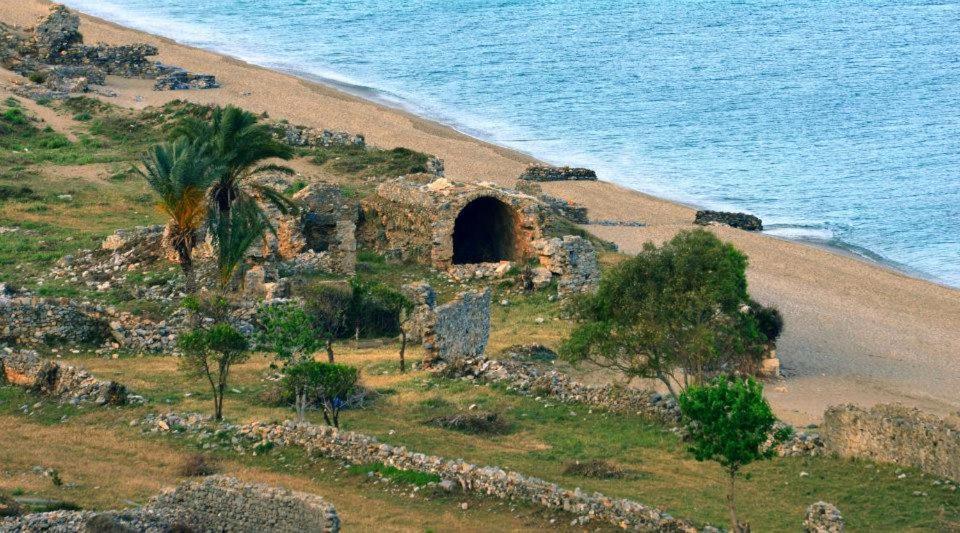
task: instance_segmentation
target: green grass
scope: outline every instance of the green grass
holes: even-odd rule
[[[382,477],[387,478],[400,483],[405,483],[417,486],[425,486],[429,483],[437,483],[442,480],[438,475],[415,471],[402,470],[395,467],[378,463],[372,463],[361,465],[353,465],[348,468],[349,472],[356,475],[361,475],[378,474]]]
[[[393,176],[426,172],[426,165],[429,155],[400,147],[386,150],[369,147],[361,147],[351,146],[322,147],[314,150],[311,161],[338,174],[360,176]]]

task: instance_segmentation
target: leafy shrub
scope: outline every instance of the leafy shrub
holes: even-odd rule
[[[83,122],[88,121],[92,119],[92,115],[88,112],[82,112],[74,114],[73,117],[74,120]]]
[[[312,357],[314,353],[324,346],[324,340],[330,337],[326,331],[317,327],[300,305],[288,303],[262,306],[257,317],[261,327],[256,339],[257,344],[260,348],[272,351],[275,355],[276,360],[284,366]]]
[[[8,496],[1,492],[0,493],[0,518],[17,516],[22,513],[22,508],[12,497]]]
[[[2,115],[3,120],[11,124],[18,125],[23,125],[27,124],[27,118],[22,109],[18,107],[11,107],[4,111]]]
[[[0,185],[0,201],[4,201],[15,200],[19,201],[30,200],[35,200],[39,198],[32,188],[25,186],[18,186]]]
[[[43,72],[39,71],[34,71],[29,73],[27,77],[32,82],[37,84],[41,84],[45,82],[48,76]]]
[[[599,479],[620,479],[626,477],[626,473],[623,469],[603,460],[591,460],[583,462],[577,461],[566,465],[563,472],[566,475]]]
[[[187,477],[199,477],[208,476],[216,473],[218,469],[215,463],[209,458],[202,454],[192,454],[186,458],[180,466],[178,472],[180,476]]]
[[[771,307],[766,307],[755,301],[750,301],[750,307],[751,313],[756,320],[759,331],[766,337],[769,342],[775,342],[782,333],[784,325],[784,320],[778,309]]]
[[[351,366],[318,362],[310,360],[290,366],[285,370],[282,383],[285,395],[294,398],[298,417],[302,422],[306,410],[318,403],[322,409],[324,420],[327,425],[339,426],[339,416],[341,411],[347,404],[351,396],[357,391],[359,382],[359,370]]]
[[[227,384],[230,368],[235,364],[241,363],[249,358],[247,339],[229,324],[220,323],[212,326],[208,329],[200,329],[182,334],[178,340],[178,346],[183,352],[180,361],[181,369],[190,375],[204,379],[210,383],[214,398],[216,420],[223,420],[223,400]]]
[[[478,412],[462,412],[449,415],[435,417],[427,420],[426,424],[463,433],[479,435],[500,435],[509,433],[513,427],[500,413],[476,411]]]

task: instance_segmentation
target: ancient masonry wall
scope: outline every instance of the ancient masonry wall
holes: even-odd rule
[[[62,511],[34,514],[0,520],[0,531],[14,533],[40,531],[138,531],[148,533],[158,533],[176,530],[207,531],[274,531],[286,533],[313,532],[336,533],[340,528],[340,521],[334,506],[319,496],[261,484],[245,484],[232,477],[211,476],[198,481],[188,481],[153,498],[146,506],[126,510],[102,512],[78,511]]]
[[[544,210],[537,199],[529,195],[485,185],[455,183],[432,175],[404,177],[383,183],[378,187],[376,196],[364,202],[366,227],[361,229],[362,240],[370,247],[380,250],[390,257],[430,264],[443,271],[452,265],[454,252],[453,233],[457,217],[467,204],[482,197],[495,198],[511,208],[516,216],[514,233],[519,259],[534,257],[531,242],[543,236]]]
[[[463,358],[474,358],[483,354],[489,338],[491,292],[488,288],[481,291],[474,291],[462,293],[453,301],[436,307],[433,312],[433,318],[426,323],[422,336],[426,355],[424,361],[428,366],[438,361],[450,361]]]
[[[97,379],[86,371],[73,366],[61,365],[55,361],[44,360],[34,351],[0,351],[0,383],[6,382],[26,388],[39,394],[52,397],[75,404],[89,402],[99,405],[122,405],[128,402],[128,393],[125,387],[117,382]]]
[[[853,405],[833,406],[825,412],[821,433],[828,450],[845,457],[854,457],[915,467],[934,475],[960,481],[960,427],[942,418],[900,405],[884,405],[880,404],[868,410]]]
[[[543,480],[493,466],[474,465],[459,459],[452,460],[441,457],[412,452],[404,448],[381,443],[372,437],[327,426],[294,423],[274,424],[255,422],[238,428],[229,426],[250,445],[268,442],[280,446],[300,446],[313,453],[355,464],[383,463],[400,469],[430,473],[458,484],[464,490],[506,499],[523,501],[553,509],[561,509],[577,515],[579,523],[585,524],[592,521],[611,523],[626,529],[649,531],[693,532],[698,530],[688,522],[677,519],[662,511],[630,500],[610,498],[599,493],[589,494],[578,489],[570,490]],[[165,431],[172,427],[186,428],[190,431],[201,431],[208,429],[202,417],[167,414],[145,419],[146,430]],[[707,526],[704,531],[718,531]]]

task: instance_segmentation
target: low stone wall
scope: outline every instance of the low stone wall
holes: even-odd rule
[[[556,181],[577,181],[581,180],[596,181],[597,177],[596,173],[592,170],[584,168],[562,167],[557,167],[546,165],[531,165],[517,178],[521,180],[541,182]]]
[[[538,253],[540,264],[558,277],[558,293],[562,295],[566,294],[588,292],[596,290],[599,285],[601,275],[595,248],[591,242],[579,236],[568,235],[561,238],[553,238],[541,239],[533,242],[533,247]]]
[[[232,477],[211,476],[199,481],[188,481],[155,497],[145,507],[97,513],[86,511],[63,511],[32,514],[0,521],[0,531],[12,533],[42,531],[134,531],[152,533],[165,533],[173,530],[237,532],[241,531],[316,532],[337,532],[340,528],[340,520],[333,505],[318,496],[260,484],[245,484]]]
[[[111,337],[108,323],[102,316],[102,308],[85,305],[65,299],[47,299],[24,297],[0,300],[0,339],[9,343],[26,345],[47,344],[75,344],[100,345]]]
[[[833,406],[825,412],[821,433],[828,451],[847,457],[854,457],[915,467],[930,474],[960,481],[960,427],[934,415],[926,414],[916,409],[895,405],[879,404],[868,410],[853,405]]]
[[[319,455],[356,464],[383,463],[400,469],[430,473],[455,482],[464,490],[505,499],[521,501],[553,509],[560,509],[577,515],[579,523],[600,522],[612,523],[625,529],[647,531],[692,532],[698,531],[693,525],[654,508],[630,500],[609,498],[601,494],[566,489],[550,482],[493,466],[474,465],[459,459],[452,459],[412,452],[405,448],[385,444],[372,437],[331,427],[308,424],[297,424],[288,421],[283,424],[252,423],[240,427],[225,425],[219,429],[234,431],[249,445],[299,446]],[[146,418],[143,422],[147,430],[162,431],[177,428],[193,431],[209,431],[208,423],[201,416],[168,414]],[[708,526],[704,531],[718,531]]]
[[[0,351],[0,382],[5,381],[28,389],[39,394],[56,398],[62,401],[75,404],[91,402],[97,405],[122,405],[128,402],[128,393],[125,387],[117,382],[97,379],[86,371],[79,368],[40,358],[36,352],[28,351]]]

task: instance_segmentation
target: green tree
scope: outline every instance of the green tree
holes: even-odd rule
[[[704,386],[690,386],[678,399],[690,444],[689,450],[698,461],[715,461],[725,469],[729,480],[727,501],[731,519],[732,531],[749,531],[747,527],[742,526],[737,518],[735,496],[736,492],[735,481],[742,468],[755,461],[770,459],[776,454],[776,447],[790,437],[791,431],[789,427],[776,428],[777,420],[763,395],[762,385],[750,378],[742,379],[719,375]]]
[[[736,369],[759,360],[768,341],[759,330],[756,319],[746,305],[749,300],[745,273],[747,258],[733,246],[722,242],[709,232],[697,230],[682,232],[659,248],[648,242],[638,255],[622,262],[605,275],[596,294],[584,296],[574,304],[581,321],[561,348],[561,355],[572,362],[591,361],[599,366],[619,371],[629,378],[660,379],[674,397],[692,382],[702,382],[708,375]]]
[[[316,324],[307,314],[301,306],[291,303],[262,306],[259,313],[260,330],[256,338],[257,344],[262,348],[271,350],[283,367],[296,364],[305,360],[312,360],[313,354],[324,346],[324,341],[327,337],[325,332],[317,329]]]
[[[306,310],[316,330],[324,332],[325,336],[325,346],[329,364],[334,362],[333,340],[341,336],[346,329],[347,313],[353,297],[352,289],[349,285],[341,283],[321,283],[310,288],[306,297]]]
[[[209,329],[198,329],[181,335],[178,340],[178,345],[183,353],[180,359],[181,370],[192,376],[207,379],[213,392],[215,408],[215,419],[219,421],[223,419],[223,401],[231,367],[236,364],[246,361],[249,357],[249,345],[247,339],[231,325],[224,323],[212,325]]]
[[[274,170],[291,173],[291,169],[274,165],[260,165],[270,158],[290,159],[293,154],[292,148],[275,140],[268,125],[258,124],[256,115],[233,106],[215,107],[209,120],[193,117],[185,118],[173,131],[173,137],[185,137],[193,142],[202,143],[222,170],[209,191],[214,209],[224,215],[232,210],[237,201],[258,196],[278,206],[282,211],[292,207],[292,202],[271,188],[250,183],[249,177],[261,171]]]
[[[318,362],[310,360],[298,363],[287,368],[284,373],[283,386],[294,399],[299,421],[304,421],[305,412],[312,404],[317,403],[321,406],[325,423],[339,428],[339,416],[342,409],[350,398],[358,390],[359,372],[356,368],[345,365]]]
[[[153,146],[141,160],[143,168],[135,169],[159,196],[158,209],[170,217],[168,224],[169,243],[175,251],[185,278],[186,292],[191,293],[196,292],[196,277],[193,266],[192,252],[197,240],[197,232],[203,224],[206,214],[206,190],[221,171],[199,145],[182,138],[172,143],[165,143]]]

